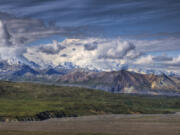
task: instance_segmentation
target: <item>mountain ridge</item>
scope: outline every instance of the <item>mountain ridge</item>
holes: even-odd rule
[[[168,75],[163,73],[159,75],[151,74],[143,74],[126,70],[112,71],[107,72],[103,71],[97,71],[75,67],[70,63],[65,63],[65,65],[60,65],[56,67],[51,67],[43,69],[31,67],[31,66],[23,64],[15,65],[10,65],[5,62],[0,62],[0,80],[21,81],[26,81],[46,83],[52,83],[58,85],[64,85],[85,87],[102,90],[114,93],[132,93],[141,94],[164,95],[180,95],[180,79],[173,75]]]
[[[146,74],[142,74],[121,70],[119,71],[105,72],[96,72],[98,73],[92,72],[71,72],[65,75],[60,77],[58,81],[59,83],[72,84],[76,84],[89,87],[90,88],[92,88],[104,90],[109,92],[118,93],[127,93],[148,94],[155,94],[176,95],[180,95],[180,80],[176,78],[172,77],[170,77],[164,74],[160,75]]]

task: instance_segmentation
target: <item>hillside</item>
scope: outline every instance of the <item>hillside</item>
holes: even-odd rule
[[[141,94],[162,95],[169,95],[171,96],[176,95],[180,95],[180,80],[174,77],[171,77],[164,74],[160,75],[147,74],[143,74],[121,70],[120,71],[104,72],[94,72],[78,71],[70,72],[64,76],[60,76],[58,81],[57,82],[61,84],[71,84],[78,85],[91,88],[99,89],[114,93],[132,93]]]
[[[170,113],[175,112],[180,110],[180,101],[178,97],[144,96],[128,95],[120,94],[116,94],[105,92],[98,90],[93,90],[84,88],[72,87],[55,86],[49,85],[45,85],[29,83],[18,83],[6,82],[0,81],[0,119],[3,120],[11,119],[24,120],[42,120],[47,119],[53,117],[72,117],[85,115],[108,114],[122,114],[145,113]]]

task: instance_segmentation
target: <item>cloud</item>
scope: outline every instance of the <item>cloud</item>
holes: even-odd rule
[[[130,42],[127,40],[123,40],[118,38],[114,39],[100,38],[86,38],[84,39],[66,39],[63,41],[55,44],[53,43],[45,45],[30,47],[27,50],[24,56],[26,58],[30,61],[32,61],[42,66],[50,65],[55,67],[56,66],[69,62],[78,67],[85,68],[102,70],[103,71],[107,71],[125,69],[135,69],[139,71],[143,71],[147,70],[148,72],[155,70],[163,72],[179,72],[180,61],[179,57],[175,57],[169,56],[164,54],[155,56],[148,54],[148,50],[143,52],[142,49],[137,49],[138,44]],[[41,46],[46,47],[53,52],[48,53],[45,50],[43,53]],[[56,45],[67,47],[59,51],[54,51],[59,49]],[[89,50],[90,46],[94,47],[94,42],[97,47],[98,48]],[[88,45],[88,49],[84,48]]]
[[[67,57],[69,55],[65,54],[62,54],[61,57]]]
[[[0,16],[1,20],[0,21],[0,55],[1,60],[5,60],[12,64],[16,64],[20,62],[26,64],[27,64],[31,61],[29,61],[23,57],[23,55],[26,51],[27,46],[25,45],[30,42],[40,38],[55,34],[58,31],[56,30],[52,30],[56,28],[54,28],[46,27],[42,22],[38,20],[28,19],[21,19],[14,16],[8,15],[10,14],[1,13]],[[59,48],[57,49],[61,49],[63,48]]]
[[[61,46],[57,41],[53,41],[53,44],[46,45],[42,45],[39,47],[39,51],[44,53],[54,55],[52,54],[57,54],[62,50],[66,48],[65,46]]]
[[[167,38],[180,38],[180,32],[159,32],[155,33],[142,33],[133,35],[131,34],[128,35],[129,38],[144,39],[149,38],[153,39],[152,38],[156,39]]]
[[[23,62],[20,60],[24,59],[24,63],[27,63],[27,59],[26,61],[23,57],[23,53],[27,52],[26,51],[26,48],[23,46],[18,46],[15,44],[14,43],[12,37],[8,31],[7,26],[6,28],[6,24],[4,24],[4,22],[0,20],[0,60],[6,61],[11,64],[18,64],[19,62]]]
[[[76,0],[76,4],[73,0],[35,0],[22,1],[16,0],[7,0],[0,2],[0,10],[14,15],[19,17],[26,18],[36,18],[40,19],[44,21],[48,24],[48,22],[52,22],[61,27],[73,27],[77,26],[80,27],[75,29],[79,31],[75,34],[81,33],[86,34],[89,32],[93,33],[97,29],[102,29],[107,35],[108,31],[110,35],[115,34],[117,37],[120,34],[140,34],[146,32],[151,35],[153,33],[164,36],[169,36],[170,32],[170,36],[178,34],[180,30],[178,27],[180,21],[179,16],[179,12],[180,4],[179,0],[157,0],[155,4],[150,1],[144,0],[129,0],[123,1],[119,0],[110,0],[112,1],[104,0]],[[84,26],[92,27],[87,31],[82,33]],[[68,34],[72,34],[70,31]],[[70,30],[74,32],[74,30]],[[81,30],[78,29],[82,28]]]
[[[3,22],[5,22],[10,34],[12,35],[13,41],[15,45],[24,45],[33,41],[53,35],[59,34],[64,31],[62,30],[57,28],[57,29],[52,27],[48,27],[42,22],[38,20],[26,19],[22,19],[12,18],[12,19],[5,21]]]
[[[143,40],[128,40],[131,42],[135,44],[136,44],[136,49],[142,52],[147,52],[145,53],[152,52],[157,52],[161,51],[159,52],[168,51],[175,51],[180,50],[180,39],[178,38],[167,38],[163,39],[165,38],[161,39]]]
[[[8,50],[7,46],[9,49],[8,53],[6,53],[9,54],[8,58],[6,54],[1,51],[1,59],[3,59],[7,60],[7,58],[13,62],[13,58],[18,59],[26,52],[26,48],[28,47],[28,43],[30,43],[39,39],[43,38],[47,38],[50,36],[55,35],[59,35],[63,36],[66,35],[71,36],[76,35],[76,34],[80,36],[82,32],[79,31],[78,26],[77,28],[69,27],[58,27],[55,25],[47,25],[43,22],[40,20],[36,19],[24,18],[20,18],[10,14],[2,12],[0,12],[0,44],[1,48],[0,49],[3,50]],[[61,50],[65,48],[60,45],[54,42],[53,46],[40,46],[39,51],[49,54],[56,54]],[[11,56],[10,54],[9,52],[11,52]]]
[[[135,47],[133,43],[130,43],[126,41],[114,40],[112,40],[108,41],[108,39],[101,49],[101,54],[100,52],[99,58],[104,58],[117,59],[121,59],[125,56],[126,56],[128,52],[135,49]]]
[[[93,42],[92,44],[86,44],[84,45],[84,49],[87,50],[91,51],[97,49],[98,45],[97,46],[97,42]]]
[[[180,55],[176,56],[178,57],[173,58],[172,62],[170,63],[172,64],[180,66]]]
[[[148,64],[152,64],[153,62],[153,56],[149,55],[145,56],[143,56],[138,59],[134,62],[134,64],[143,65]]]
[[[4,46],[0,46],[0,60],[3,61],[5,60],[6,61],[10,64],[17,64],[21,63],[22,65],[22,63],[27,64],[28,62],[26,59],[25,60],[22,54],[26,52],[26,48],[22,47],[15,46],[13,47]]]
[[[172,61],[173,59],[173,58],[166,55],[161,55],[163,56],[156,56],[152,58],[154,59],[152,60],[161,62],[164,61]]]
[[[126,58],[130,59],[134,59],[139,57],[143,55],[144,55],[144,53],[137,51],[134,49],[132,50],[131,50],[127,53]]]
[[[51,35],[60,34],[64,30],[53,27],[47,26],[41,21],[36,19],[18,18],[12,15],[2,12],[0,12],[0,19],[1,34],[0,32],[1,43],[1,45],[3,41],[3,44],[6,46],[14,45],[19,46],[27,45],[26,44],[36,40],[39,39],[50,36]]]
[[[107,19],[112,21],[110,22],[118,23],[118,21],[114,21],[114,20],[122,18],[123,21],[125,18],[130,19],[139,15],[138,19],[133,18],[140,21],[143,19],[152,18],[150,17],[156,18],[156,16],[160,17],[164,17],[163,15],[165,14],[165,17],[170,17],[173,13],[173,15],[178,15],[179,11],[179,1],[177,0],[165,0],[167,1],[162,0],[158,0],[154,3],[144,0],[138,1],[140,0],[130,0],[126,1],[110,0],[112,1],[104,0],[84,0],[83,2],[79,0],[76,0],[76,3],[74,3],[74,0],[60,0],[62,1],[54,0],[56,1],[48,0],[43,0],[45,1],[38,0],[34,1],[34,0],[23,1],[19,2],[19,0],[8,0],[8,2],[4,1],[0,3],[0,8],[4,11],[8,11],[12,13],[19,14],[19,16],[32,17],[37,17],[42,18],[48,20],[58,20],[58,19],[65,23],[69,22],[70,23],[77,23],[81,21],[88,23],[88,19],[90,24],[91,23],[93,22],[91,21],[96,19],[98,21],[105,20]],[[142,16],[142,15],[146,15],[147,16]],[[97,19],[97,18],[101,18],[102,19]],[[63,20],[60,18],[64,18]],[[126,17],[129,16],[129,18]],[[72,16],[70,17],[67,16]],[[74,22],[71,21],[73,20]]]
[[[129,52],[133,51],[136,55],[135,45],[127,41],[123,41],[119,39],[115,39],[93,38],[87,38],[85,39],[67,39],[61,42],[54,44],[55,43],[45,45],[30,47],[27,50],[27,52],[24,56],[31,61],[32,61],[41,65],[46,65],[50,64],[54,66],[57,66],[66,62],[70,62],[75,65],[82,68],[87,68],[103,70],[115,70],[120,69],[125,66],[127,60],[130,56]],[[57,45],[62,45],[60,46],[66,47],[59,51]],[[41,48],[44,47],[44,49]],[[133,59],[132,56],[131,59]]]
[[[171,54],[170,51],[176,51],[180,50],[180,41],[179,37],[180,33],[180,27],[178,27],[180,22],[179,13],[180,15],[180,0],[158,0],[154,3],[146,0],[129,0],[125,1],[111,0],[77,0],[74,5],[74,0],[24,0],[5,0],[0,2],[0,47],[1,59],[11,60],[16,59],[22,59],[24,56],[27,60],[35,62],[43,66],[50,65],[56,66],[57,65],[66,62],[70,62],[81,67],[96,68],[102,70],[116,70],[125,67],[130,68],[134,66],[155,69],[162,69],[167,70],[171,69],[175,71],[179,66],[179,57],[166,55],[168,56],[160,55],[156,56],[152,54],[155,53],[166,52]],[[48,36],[58,35],[67,39],[59,43],[56,42],[43,45],[41,42],[40,45],[28,46],[28,44],[39,39],[46,38],[48,41]]]
[[[3,29],[4,33],[6,32],[6,39],[8,35],[7,36],[7,32],[8,30],[8,34],[11,35],[11,41],[13,45],[24,45],[42,38],[48,38],[49,36],[58,35],[62,37],[64,36],[71,37],[80,37],[87,36],[91,33],[86,32],[89,28],[86,26],[71,26],[67,27],[56,26],[56,24],[55,23],[45,22],[41,20],[37,19],[27,18],[20,18],[10,14],[5,13],[0,11],[0,17],[1,25],[3,25]],[[3,39],[5,38],[4,36]]]
[[[0,46],[11,46],[12,44],[10,40],[11,40],[11,37],[7,29],[5,24],[0,20]]]
[[[134,67],[134,69],[141,71],[149,72],[154,73],[161,73],[163,72],[168,73],[172,73],[172,72],[180,75],[180,68],[179,70],[180,64],[180,56],[177,56],[171,57],[164,54],[162,55],[154,56],[150,55],[146,55],[142,56],[134,61],[133,63]],[[133,68],[132,69],[133,71]]]

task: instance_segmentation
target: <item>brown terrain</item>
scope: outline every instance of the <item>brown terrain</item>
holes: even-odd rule
[[[180,95],[180,79],[175,77],[164,75],[166,74],[159,75],[147,74],[143,74],[122,70],[118,71],[106,72],[90,72],[84,71],[76,70],[60,77],[57,82],[61,84],[61,83],[66,84],[71,84],[83,86],[91,88],[99,89],[115,93],[132,93],[143,94],[162,95]]]
[[[173,114],[163,115],[159,114],[155,115],[147,115],[136,114],[132,115],[110,115],[90,116],[86,116],[74,118],[51,119],[49,120],[44,121],[22,122],[12,122],[0,123],[0,135],[41,135],[41,133],[44,135],[63,135],[61,134],[70,135],[81,134],[85,135],[96,134],[107,134],[130,135],[180,135],[180,114]]]

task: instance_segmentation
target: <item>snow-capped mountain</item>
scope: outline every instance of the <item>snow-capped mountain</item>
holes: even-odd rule
[[[62,64],[55,67],[50,66],[42,69],[40,66],[35,63],[28,63],[28,65],[24,64],[20,62],[13,64],[6,61],[0,61],[0,80],[21,81],[27,81],[36,82],[49,83],[65,85],[75,85],[92,88],[99,89],[111,92],[120,93],[127,93],[150,94],[155,94],[176,95],[180,95],[180,80],[178,76],[174,73],[168,73],[159,71],[149,70],[133,70],[129,71],[125,70],[113,71],[108,71],[110,72],[105,71],[91,70],[87,68],[81,68],[72,64],[68,62]]]

